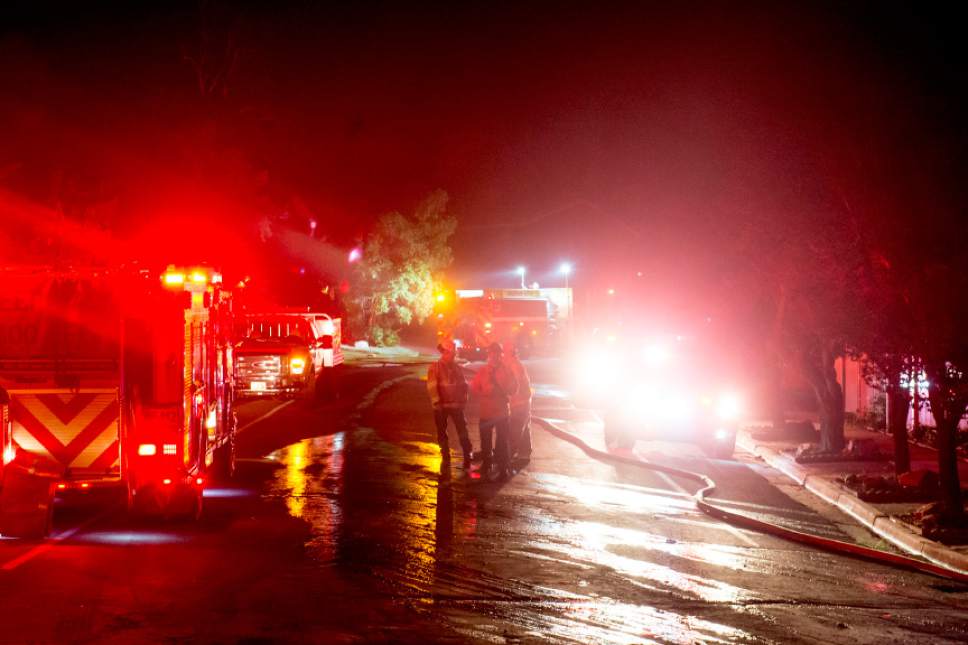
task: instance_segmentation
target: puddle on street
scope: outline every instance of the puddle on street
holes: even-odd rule
[[[522,582],[522,570],[538,574],[549,565],[559,571],[603,570],[648,594],[669,595],[717,603],[735,603],[754,596],[746,590],[676,567],[683,562],[738,571],[750,561],[745,549],[717,544],[669,543],[665,536],[588,521],[562,521],[529,503],[514,504],[510,513],[487,497],[498,490],[473,483],[454,471],[451,479],[440,476],[440,454],[434,443],[416,440],[385,442],[369,427],[354,431],[300,441],[270,455],[280,464],[266,494],[283,500],[290,515],[307,522],[312,532],[307,551],[322,566],[336,566],[350,575],[364,576],[383,590],[410,602],[418,613],[439,619],[443,612],[470,638],[489,640],[496,620],[519,635],[538,635],[551,641],[611,643],[721,641],[745,640],[743,631],[690,615],[581,593],[584,588],[567,589]],[[696,515],[690,499],[680,493],[552,475],[534,477],[542,499],[566,498],[593,509],[613,507],[675,517]],[[486,572],[502,570],[501,564],[481,555],[498,551],[515,560],[516,579]],[[476,564],[466,558],[470,546],[483,561]],[[650,560],[650,554],[668,560],[665,565]]]

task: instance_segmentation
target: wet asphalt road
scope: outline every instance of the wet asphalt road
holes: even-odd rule
[[[551,642],[584,643],[694,642],[964,642],[968,637],[968,587],[825,553],[725,525],[694,510],[691,485],[660,474],[591,460],[576,448],[536,428],[534,457],[506,484],[488,483],[440,465],[420,367],[374,365],[347,369],[339,401],[322,403],[257,401],[240,405],[240,468],[234,485],[207,491],[205,517],[197,524],[132,523],[106,498],[58,508],[54,538],[40,545],[0,540],[0,642],[406,642]],[[711,460],[689,445],[639,443],[636,455],[707,474],[720,485],[716,497],[723,505],[815,533],[873,544],[876,540],[835,511],[821,506],[756,462],[741,455],[734,461]],[[531,366],[536,388],[535,414],[554,418],[593,445],[601,446],[601,426],[594,412],[576,408],[559,389],[553,364],[538,361]]]

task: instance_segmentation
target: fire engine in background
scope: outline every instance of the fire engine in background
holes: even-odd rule
[[[236,395],[240,397],[309,395],[315,391],[317,384],[325,381],[329,371],[343,363],[341,344],[341,321],[326,314],[307,312],[275,312],[271,313],[250,313],[241,318],[239,334],[243,339],[236,347]]]
[[[130,510],[152,514],[197,517],[201,512],[203,487],[209,477],[231,477],[234,467],[232,307],[230,294],[221,288],[221,275],[206,267],[157,271],[129,267],[113,269],[8,268],[0,272],[0,385],[9,401],[2,429],[4,500],[0,512],[13,512],[7,489],[26,462],[56,473],[55,489],[64,495],[107,486],[125,487]]]
[[[460,356],[473,360],[482,359],[487,346],[494,342],[513,341],[522,357],[552,354],[559,350],[560,332],[570,317],[570,289],[484,289],[480,290],[456,290],[451,294],[441,292],[437,297],[438,335],[452,337],[458,346]]]

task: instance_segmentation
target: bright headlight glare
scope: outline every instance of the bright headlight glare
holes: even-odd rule
[[[292,358],[290,364],[290,370],[292,374],[297,375],[301,375],[305,369],[306,363],[305,359],[299,358]]]
[[[734,394],[724,394],[719,397],[717,404],[717,413],[720,418],[726,420],[733,420],[739,417],[742,411],[742,403],[739,397]]]
[[[578,379],[583,386],[599,389],[604,389],[613,387],[617,381],[618,375],[618,369],[617,362],[609,355],[597,355],[577,360]]]

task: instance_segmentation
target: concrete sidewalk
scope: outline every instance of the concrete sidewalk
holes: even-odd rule
[[[839,477],[855,473],[865,475],[894,475],[894,470],[892,461],[862,461],[801,464],[795,461],[794,456],[798,443],[793,440],[756,440],[749,430],[741,430],[737,437],[737,446],[761,458],[771,467],[783,473],[815,495],[836,506],[875,533],[905,551],[940,565],[968,574],[968,546],[951,547],[922,537],[918,528],[904,521],[902,517],[909,515],[924,503],[873,503],[860,500],[855,492],[837,481]],[[911,469],[937,470],[936,452],[932,448],[911,444]],[[847,439],[873,439],[885,454],[892,454],[891,437],[883,434],[864,430],[848,430]],[[968,481],[968,462],[961,461],[958,466],[963,481]]]

